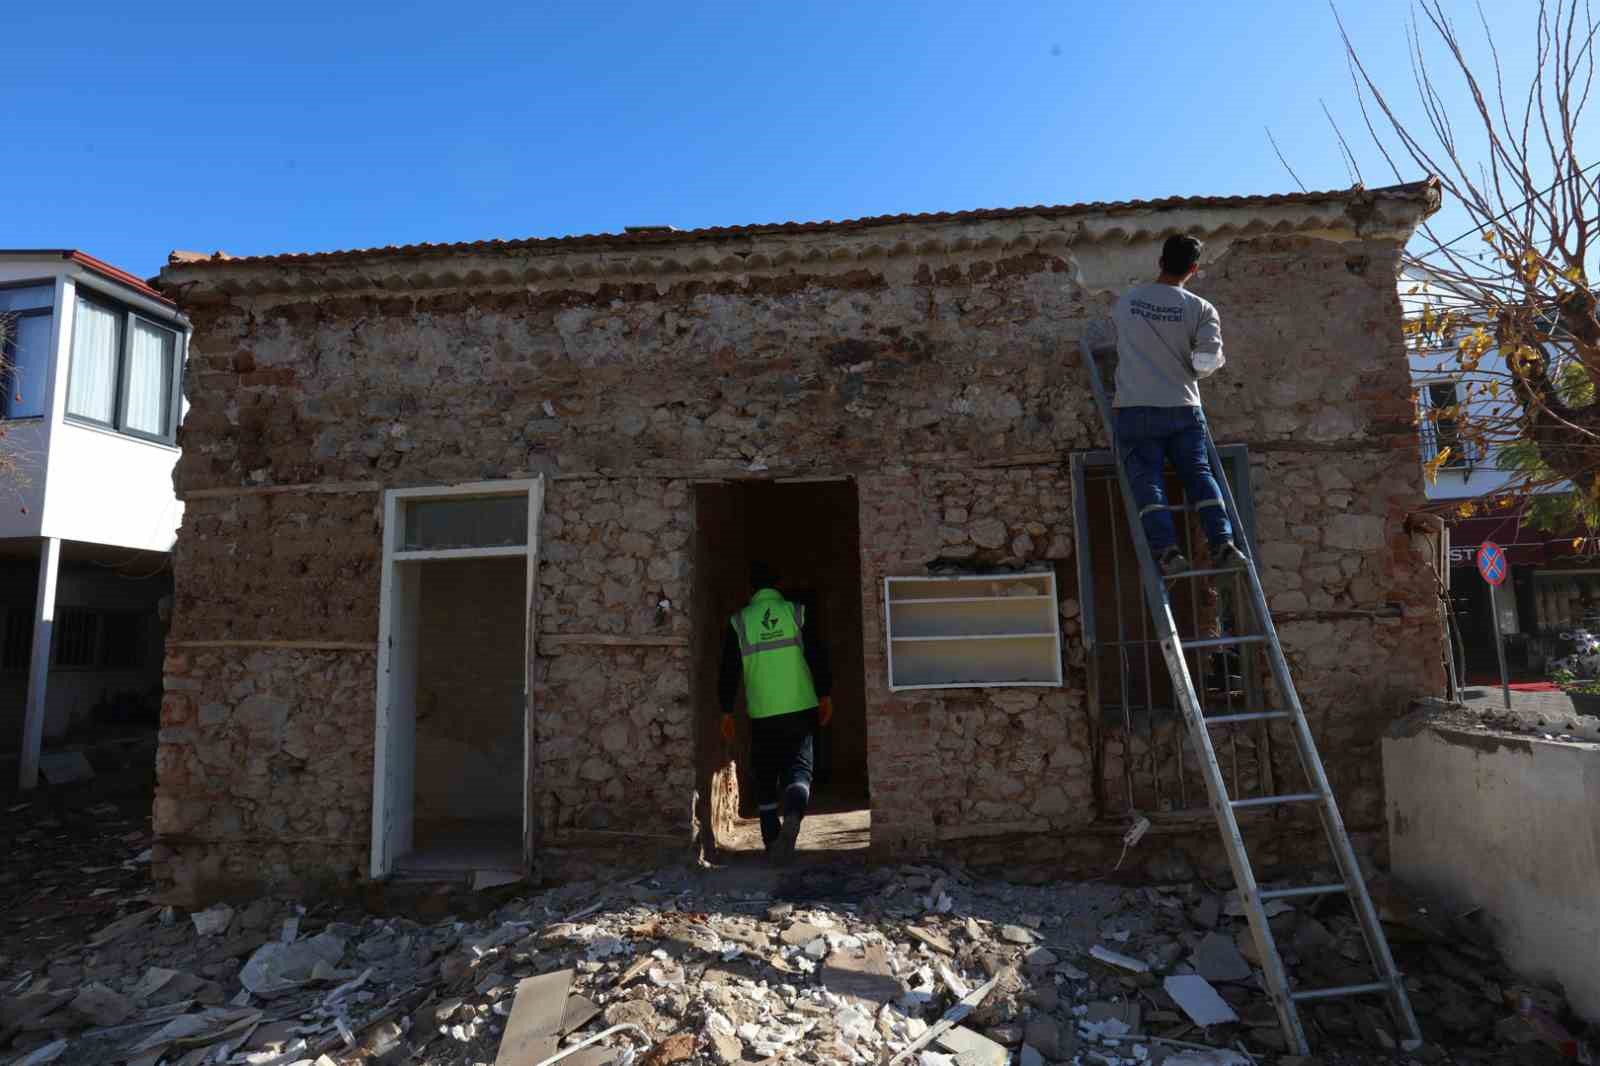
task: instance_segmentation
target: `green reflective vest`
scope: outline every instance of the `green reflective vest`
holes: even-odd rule
[[[804,609],[788,602],[774,589],[759,590],[747,606],[732,616],[731,623],[736,633],[741,655],[748,713],[753,718],[772,717],[809,709],[819,705],[812,677],[804,656],[801,630],[804,623]]]

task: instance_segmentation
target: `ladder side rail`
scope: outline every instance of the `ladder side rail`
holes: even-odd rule
[[[1256,566],[1258,546],[1252,532],[1242,526],[1239,509],[1208,425],[1206,433],[1207,448],[1234,532],[1247,540],[1250,564],[1246,569],[1252,604],[1269,649],[1268,659],[1274,680],[1288,711],[1301,762],[1313,789],[1323,795],[1319,810],[1334,858],[1349,892],[1372,961],[1380,976],[1390,987],[1389,997],[1396,1020],[1405,1030],[1401,1038],[1415,1047],[1421,1038],[1417,1022],[1364,879],[1296,689],[1292,681]]]
[[[1259,891],[1216,754],[1214,744],[1200,708],[1175,626],[1165,586],[1151,553],[1116,438],[1113,413],[1088,339],[1080,343],[1095,401],[1108,437],[1129,527],[1140,565],[1141,582],[1174,687],[1199,758],[1210,803],[1223,838],[1224,847],[1262,961],[1267,990],[1294,1054],[1309,1054],[1309,1045],[1288,986],[1287,976],[1259,896]]]

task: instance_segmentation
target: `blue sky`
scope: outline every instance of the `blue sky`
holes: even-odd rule
[[[1318,101],[1324,98],[1359,145],[1369,186],[1393,181],[1364,142],[1331,12],[1317,0],[1167,0],[1034,3],[764,2],[429,4],[286,0],[266,6],[171,1],[138,7],[101,0],[24,5],[0,78],[8,115],[7,164],[0,172],[0,247],[75,246],[146,276],[157,272],[172,247],[244,254],[605,231],[637,224],[696,226],[1090,200],[1289,191],[1295,187],[1262,133],[1267,125],[1309,188],[1351,184]],[[1346,22],[1372,67],[1412,107],[1400,2],[1340,0]],[[1501,58],[1526,70],[1529,0],[1497,0],[1492,18],[1507,29]],[[1475,21],[1474,7],[1456,2],[1462,21]]]

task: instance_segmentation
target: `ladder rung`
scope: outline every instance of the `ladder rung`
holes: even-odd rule
[[[1199,640],[1179,641],[1181,647],[1186,650],[1190,649],[1225,646],[1240,644],[1265,642],[1267,638],[1263,635],[1248,635],[1244,636],[1209,638]]]
[[[1219,575],[1236,573],[1242,575],[1246,572],[1244,567],[1226,568],[1190,569],[1174,574],[1163,575],[1165,581],[1172,581],[1185,578],[1214,576]]]
[[[1291,998],[1296,1001],[1304,1001],[1376,993],[1385,993],[1390,991],[1390,985],[1385,982],[1374,982],[1372,983],[1314,989],[1291,993]]]
[[[1297,803],[1318,802],[1323,801],[1323,796],[1318,793],[1299,793],[1260,797],[1230,801],[1232,808],[1244,808]]]
[[[1262,901],[1330,894],[1343,893],[1348,891],[1347,886],[1343,884],[1332,884],[1261,890],[1258,895]]]
[[[1230,724],[1253,721],[1281,719],[1292,717],[1292,712],[1280,710],[1273,711],[1240,713],[1209,716],[1204,719],[1208,725],[1219,724]]]

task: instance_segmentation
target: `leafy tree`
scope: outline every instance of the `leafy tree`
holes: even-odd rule
[[[1465,383],[1459,407],[1422,411],[1421,418],[1453,421],[1457,447],[1489,452],[1516,477],[1497,503],[1532,497],[1535,517],[1551,525],[1576,524],[1600,531],[1600,319],[1591,282],[1600,231],[1600,160],[1584,166],[1577,141],[1593,81],[1597,24],[1586,0],[1543,0],[1528,9],[1536,63],[1517,78],[1504,69],[1494,33],[1480,6],[1478,55],[1445,11],[1443,0],[1417,0],[1406,27],[1412,79],[1425,119],[1414,123],[1402,118],[1339,21],[1357,99],[1371,140],[1397,182],[1415,178],[1417,171],[1437,176],[1445,195],[1465,211],[1472,225],[1464,234],[1440,234],[1427,222],[1407,254],[1402,277],[1416,300],[1404,326],[1413,351],[1440,359],[1441,368]],[[1451,114],[1443,101],[1458,87],[1473,101],[1467,114]],[[1428,465],[1430,478],[1455,457],[1444,448]],[[1575,491],[1552,496],[1538,491],[1566,483]],[[1346,161],[1355,169],[1355,155],[1339,133]]]

